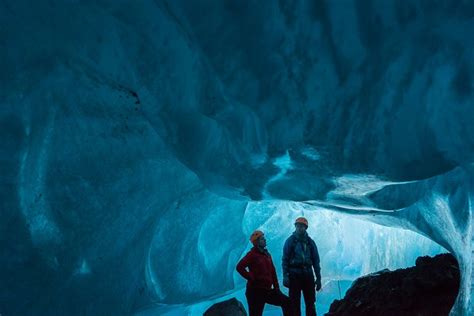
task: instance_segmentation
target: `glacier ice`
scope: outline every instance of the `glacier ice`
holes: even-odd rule
[[[266,228],[274,258],[281,256],[278,246],[291,229],[291,217],[300,211],[324,227],[327,238],[319,241],[326,251],[326,278],[352,278],[374,269],[409,265],[418,254],[434,254],[444,248],[455,255],[461,267],[461,288],[451,315],[472,315],[474,290],[473,253],[474,132],[473,118],[474,62],[474,4],[467,1],[286,1],[259,3],[248,1],[120,1],[56,0],[41,2],[4,0],[0,4],[0,184],[1,219],[0,224],[0,314],[28,315],[33,314],[133,314],[152,308],[199,313],[207,303],[240,290],[244,283],[233,273],[233,265],[246,249],[248,233],[258,227]],[[366,260],[369,244],[381,250]],[[404,253],[396,256],[391,249]]]

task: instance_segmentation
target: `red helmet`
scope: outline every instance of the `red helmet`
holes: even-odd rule
[[[295,224],[299,223],[304,224],[308,229],[308,222],[306,218],[304,217],[299,217],[295,220]]]

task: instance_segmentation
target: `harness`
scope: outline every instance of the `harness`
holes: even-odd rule
[[[291,241],[290,247],[289,260],[289,266],[290,268],[303,269],[311,269],[312,265],[312,259],[314,252],[314,248],[313,243],[312,243],[310,238],[308,237],[304,238],[307,240],[302,240],[296,237],[293,237]],[[302,244],[303,248],[305,244],[307,247],[308,245],[310,252],[310,263],[292,263],[292,262],[294,258],[296,247],[298,243]]]

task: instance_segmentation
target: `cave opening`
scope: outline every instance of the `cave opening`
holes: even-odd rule
[[[449,251],[428,238],[410,230],[380,225],[369,220],[308,204],[288,201],[265,201],[263,202],[250,202],[246,205],[240,227],[243,236],[249,236],[253,230],[258,229],[264,231],[267,241],[267,248],[271,254],[280,283],[282,282],[282,271],[281,262],[283,245],[286,238],[294,232],[293,220],[299,216],[305,216],[309,222],[308,234],[315,240],[320,254],[323,290],[318,292],[316,305],[319,316],[327,313],[334,300],[341,300],[356,279],[381,271],[397,271],[415,266],[418,258],[424,256],[435,256]],[[201,315],[212,305],[235,297],[247,308],[245,294],[245,281],[235,270],[235,264],[252,246],[244,237],[232,245],[236,248],[228,252],[229,256],[226,265],[228,270],[232,271],[232,285],[224,291],[218,291],[206,298],[187,302],[175,302],[142,309],[138,314],[142,316],[158,312],[164,315]],[[225,252],[219,253],[209,247],[201,254],[208,259],[201,264],[213,265],[209,261],[215,260],[220,261]],[[265,316],[280,315],[281,308],[267,304],[264,312]],[[205,249],[206,238],[197,240],[196,247]],[[214,225],[200,227],[205,229],[214,230]],[[281,286],[283,293],[288,294],[288,289]],[[305,306],[302,299],[302,312]],[[200,235],[207,234],[201,230]],[[149,268],[153,269],[153,262]],[[425,293],[428,297],[431,293]]]

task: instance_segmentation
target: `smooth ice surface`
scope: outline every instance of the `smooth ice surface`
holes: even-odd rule
[[[474,140],[474,37],[474,4],[470,1],[357,1],[353,0],[279,1],[193,1],[57,0],[47,1],[5,0],[0,2],[0,284],[0,314],[129,315],[158,304],[189,306],[217,298],[243,286],[234,274],[235,263],[246,249],[249,231],[261,226],[273,233],[273,256],[280,256],[278,249],[291,224],[287,206],[298,201],[296,209],[334,229],[326,240],[340,252],[325,251],[341,259],[326,269],[326,277],[355,276],[380,266],[408,265],[416,255],[437,252],[428,245],[413,247],[416,238],[404,230],[416,231],[456,255],[461,268],[461,288],[451,315],[473,315],[474,286],[473,260]],[[400,257],[386,248],[371,261],[362,260],[368,244],[406,251],[406,257]],[[362,220],[399,229],[404,238],[396,238],[375,225],[347,223]],[[349,252],[342,240],[360,241],[361,249]],[[354,216],[345,220],[341,214]]]

